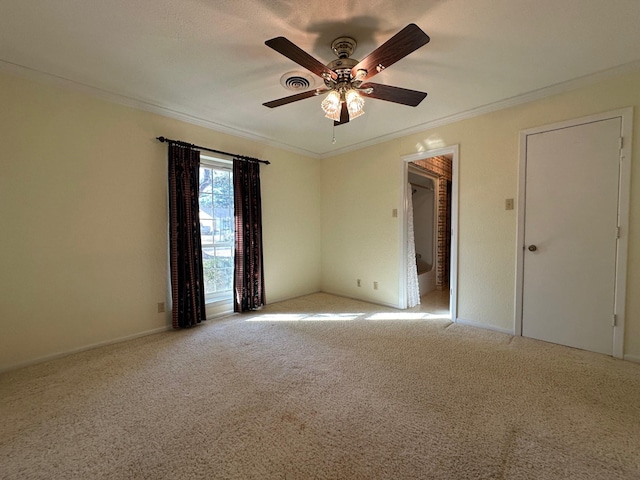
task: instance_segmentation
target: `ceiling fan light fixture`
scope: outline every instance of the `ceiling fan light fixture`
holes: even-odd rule
[[[328,94],[321,104],[326,117],[335,121],[334,125],[342,125],[363,114],[364,96],[415,107],[426,97],[426,93],[413,90],[368,82],[364,83],[374,76],[429,42],[430,37],[412,22],[378,47],[361,61],[351,58],[356,46],[355,40],[350,37],[340,37],[334,40],[331,46],[338,58],[327,64],[320,62],[289,40],[281,36],[265,41],[266,45],[323,79],[325,88],[319,88],[314,91],[310,90],[262,104],[267,107],[273,108],[322,94]],[[300,82],[300,78],[290,79],[297,87]]]
[[[345,94],[345,100],[347,105],[347,109],[349,113],[349,117],[351,120],[363,114],[364,114],[363,105],[364,107],[364,100],[360,94],[354,89],[349,89]]]
[[[336,90],[332,90],[322,102],[321,105],[326,117],[331,119],[335,121],[339,121],[340,117],[341,107],[341,101],[340,94]]]

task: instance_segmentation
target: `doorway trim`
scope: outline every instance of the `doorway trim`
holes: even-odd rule
[[[408,188],[408,173],[409,163],[438,156],[447,155],[452,156],[451,229],[450,272],[449,278],[450,286],[450,311],[452,321],[457,321],[457,282],[458,260],[458,210],[459,144],[451,146],[429,150],[401,157],[401,188],[399,234],[401,244],[399,249],[400,255],[399,263],[400,267],[399,290],[399,308],[407,309],[407,240],[408,218],[408,196],[410,192]]]
[[[525,199],[527,142],[527,136],[549,131],[577,126],[585,124],[617,118],[621,118],[622,124],[618,181],[618,219],[619,235],[616,252],[616,270],[614,307],[615,323],[613,327],[613,356],[617,358],[624,358],[624,333],[629,224],[631,156],[633,108],[630,107],[528,129],[520,132],[519,159],[517,224],[516,247],[516,276],[514,334],[522,337],[524,270]]]

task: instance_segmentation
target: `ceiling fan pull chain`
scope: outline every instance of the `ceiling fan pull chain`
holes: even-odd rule
[[[333,123],[333,131],[332,144],[336,144],[335,129],[335,123]]]

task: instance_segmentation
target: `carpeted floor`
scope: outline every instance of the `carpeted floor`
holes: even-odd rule
[[[399,311],[324,294],[316,294],[268,306],[259,312],[211,321],[191,330],[167,332],[74,355],[0,375],[0,478],[5,479],[480,479],[640,479],[640,365],[592,353],[460,325],[417,311]]]

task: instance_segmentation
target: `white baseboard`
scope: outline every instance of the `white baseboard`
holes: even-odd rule
[[[170,330],[173,330],[171,325],[166,326],[133,334],[126,336],[100,342],[53,354],[47,355],[30,360],[9,365],[4,367],[0,367],[0,373],[10,371],[48,361],[89,350],[100,347],[115,344],[154,334]]]
[[[626,354],[624,356],[623,354],[623,359],[629,361],[636,363],[640,363],[640,356],[636,355],[632,355]]]
[[[362,302],[369,303],[375,305],[383,306],[392,308],[397,309],[402,309],[398,303],[392,303],[380,301],[376,299],[368,298],[363,298],[347,294],[348,293],[333,291],[329,289],[323,289],[320,291],[314,293],[324,293],[348,299]]]
[[[511,330],[484,324],[464,319],[458,317],[454,322],[460,324],[489,330],[507,334],[510,335],[515,335],[513,331]],[[622,356],[624,360],[636,363],[640,363],[640,355],[632,355],[626,354]]]
[[[514,335],[513,330],[500,328],[495,326],[484,324],[476,322],[458,317],[454,322],[463,325],[470,326],[498,332],[510,335]]]

